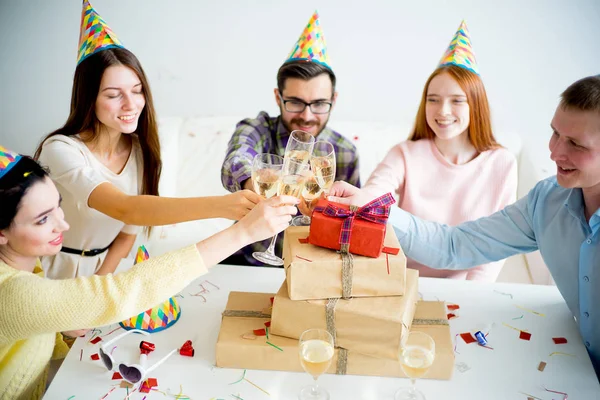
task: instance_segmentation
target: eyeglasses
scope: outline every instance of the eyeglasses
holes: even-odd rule
[[[140,382],[152,371],[163,363],[178,350],[174,349],[160,360],[149,368],[146,368],[144,364],[147,357],[145,354],[141,354],[139,364],[127,365],[121,362],[118,367],[120,373],[123,379],[133,384]],[[111,354],[106,351],[110,345],[131,333],[140,333],[148,337],[149,332],[133,329],[125,332],[106,343],[101,346],[99,350],[100,357],[108,370],[112,372],[116,363]]]
[[[302,113],[308,105],[313,114],[326,114],[330,112],[332,106],[332,102],[321,101],[317,101],[309,103],[296,99],[292,100],[285,100],[280,93],[279,96],[283,104],[285,110],[292,113]]]

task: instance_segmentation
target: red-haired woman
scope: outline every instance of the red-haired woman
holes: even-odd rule
[[[488,102],[484,86],[474,63],[465,63],[460,54],[436,69],[426,82],[417,115],[414,130],[408,140],[393,147],[368,179],[364,189],[373,194],[392,192],[399,196],[399,207],[421,218],[451,225],[489,215],[516,201],[517,179],[517,168],[515,156],[497,143],[492,132]],[[473,269],[452,271],[427,267],[409,259],[408,266],[419,270],[421,276],[486,281],[491,282],[495,281],[503,265],[503,261],[482,265]],[[464,39],[466,29],[464,25],[464,31],[458,30],[459,39]],[[449,51],[458,49],[451,44]]]

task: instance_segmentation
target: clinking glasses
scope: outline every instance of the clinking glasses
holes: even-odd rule
[[[143,381],[147,374],[154,370],[168,359],[172,355],[178,350],[174,349],[155,364],[148,368],[145,367],[145,362],[147,358],[146,354],[140,354],[140,359],[137,364],[127,365],[123,363],[119,363],[118,368],[120,373],[124,380],[134,384]],[[131,333],[140,333],[148,337],[149,333],[141,330],[133,329],[125,332],[104,344],[100,347],[99,351],[100,357],[108,370],[113,371],[116,363],[111,354],[106,351],[110,345],[127,335]]]

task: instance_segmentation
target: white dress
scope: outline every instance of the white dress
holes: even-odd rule
[[[64,234],[63,246],[80,250],[102,249],[110,245],[119,233],[138,234],[140,227],[125,224],[88,206],[88,199],[93,190],[102,183],[109,182],[126,194],[137,195],[141,193],[141,189],[143,166],[141,149],[137,138],[133,137],[132,151],[126,164],[121,173],[116,174],[103,165],[81,140],[78,135],[70,137],[57,135],[50,138],[44,143],[39,160],[40,164],[49,168],[51,177],[62,196],[62,208],[65,214],[65,218],[70,227]],[[42,267],[47,277],[53,279],[65,279],[80,276],[91,276],[100,268],[108,250],[99,255],[88,257],[60,252],[56,256],[42,257]]]

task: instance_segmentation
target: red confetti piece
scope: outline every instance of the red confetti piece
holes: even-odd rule
[[[398,254],[400,250],[399,248],[396,248],[384,246],[382,249],[382,252],[386,254],[397,255],[399,255]]]
[[[140,388],[139,391],[142,393],[149,393],[151,389],[146,383],[145,381]]]
[[[95,361],[99,360],[99,355],[96,353],[91,355],[91,359]]]
[[[457,317],[456,316],[454,313],[448,313],[447,315],[447,319],[450,320]]]
[[[567,343],[567,339],[563,337],[555,337],[557,338],[552,338],[555,344],[565,344]]]
[[[531,333],[526,332],[522,331],[521,330],[519,337],[520,339],[529,341],[531,337]]]
[[[253,331],[254,335],[259,336],[266,336],[266,330],[264,329],[256,329],[254,330]]]
[[[108,336],[109,335],[122,328],[120,326],[116,328],[109,332],[109,333],[102,335],[102,337]]]
[[[272,304],[273,306],[274,301],[274,297],[270,297],[271,306]]]
[[[101,341],[102,341],[102,338],[98,336],[96,337],[90,341],[90,343],[95,344],[96,344]]]
[[[471,333],[467,332],[466,333],[462,333],[460,334],[461,338],[465,341],[465,343],[469,344],[477,341],[473,336]]]
[[[146,380],[145,383],[151,388],[158,386],[158,383],[156,378],[150,378]]]
[[[448,310],[453,311],[457,310],[461,307],[459,305],[455,304],[448,304],[447,307]]]
[[[303,257],[296,255],[296,257],[300,259],[308,262],[312,262],[312,261]]]
[[[359,137],[358,136],[354,136],[353,139],[355,141],[359,140]]]
[[[305,244],[309,243],[309,241],[308,237],[306,238],[299,238],[298,240],[300,244]]]
[[[270,327],[271,325],[271,321],[268,321],[264,323],[265,327]]]
[[[123,379],[123,378],[119,372],[114,372],[112,378],[112,380],[116,380]]]

